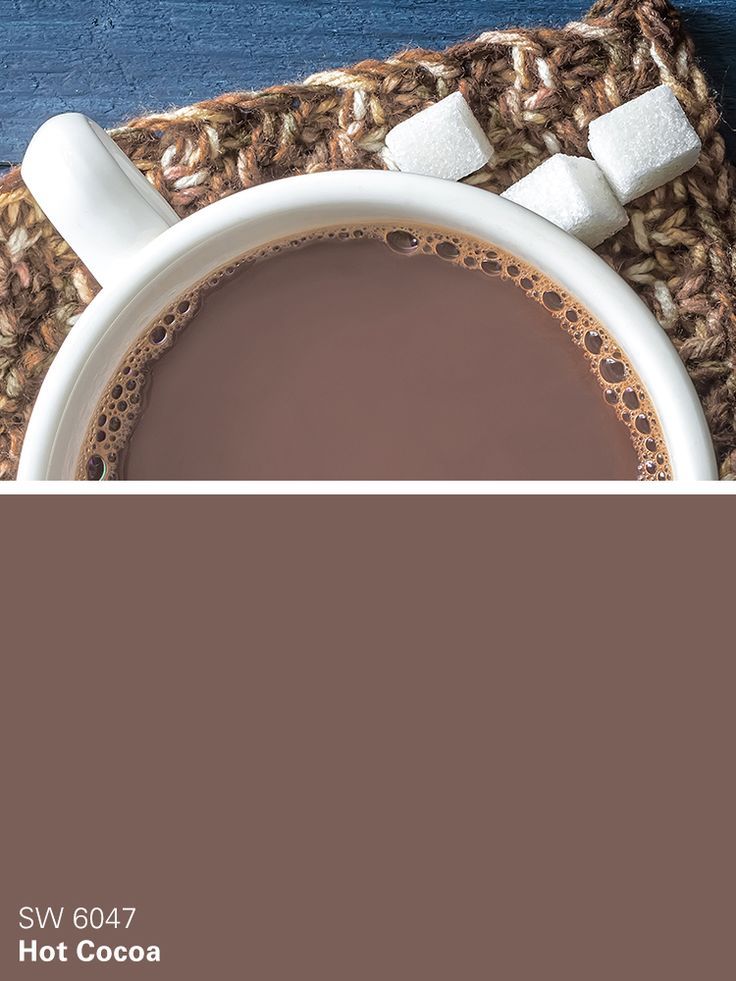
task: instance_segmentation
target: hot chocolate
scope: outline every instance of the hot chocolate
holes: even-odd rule
[[[493,246],[428,228],[332,228],[302,239],[277,243],[206,278],[146,328],[107,387],[88,432],[77,475],[93,479],[669,479],[670,469],[659,425],[647,395],[622,351],[580,305],[536,271]]]

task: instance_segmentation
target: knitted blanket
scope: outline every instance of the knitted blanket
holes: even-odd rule
[[[597,250],[648,304],[676,347],[700,396],[715,444],[723,479],[736,479],[736,331],[732,246],[736,225],[733,169],[725,159],[724,142],[718,131],[719,112],[676,11],[664,0],[599,0],[584,20],[556,29],[490,31],[442,52],[410,49],[384,61],[366,60],[349,68],[317,73],[299,84],[228,94],[178,110],[134,119],[111,135],[182,217],[234,191],[291,174],[347,168],[382,168],[385,133],[399,121],[459,88],[466,97],[495,147],[493,164],[467,181],[498,193],[556,152],[585,155],[588,121],[663,82],[673,89],[703,141],[701,158],[693,171],[627,206],[631,224]],[[45,219],[14,170],[0,182],[0,478],[14,477],[27,421],[41,381],[65,336],[100,287]]]

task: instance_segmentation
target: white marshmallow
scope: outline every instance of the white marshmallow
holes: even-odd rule
[[[402,172],[436,177],[455,181],[478,170],[486,164],[493,154],[491,145],[461,92],[456,92],[397,125],[387,134],[385,142],[392,159]]]
[[[662,85],[592,121],[589,126],[589,149],[620,201],[626,203],[684,173],[694,165],[700,153],[701,142],[674,94],[668,86]]]
[[[502,196],[540,215],[590,246],[595,247],[628,224],[628,216],[616,198],[597,164],[590,159],[556,154],[505,191]]]

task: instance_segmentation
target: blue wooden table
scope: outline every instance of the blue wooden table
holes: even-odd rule
[[[109,127],[138,112],[183,104],[237,88],[260,88],[272,83],[295,80],[315,70],[345,64],[370,56],[382,57],[404,46],[442,47],[486,29],[518,25],[559,24],[580,17],[588,7],[586,0],[259,0],[0,0],[0,161],[18,162],[33,130],[50,114],[72,110],[83,111]],[[736,57],[736,0],[679,0],[714,88],[720,93],[725,110],[724,129],[734,150],[731,126],[736,126],[736,72],[729,70]]]

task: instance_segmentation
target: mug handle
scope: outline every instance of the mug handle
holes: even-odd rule
[[[114,280],[131,257],[161,233],[179,221],[175,212],[106,133],[93,121],[80,113],[65,113],[51,118],[40,127],[31,140],[21,164],[21,176],[40,208],[102,286]]]

